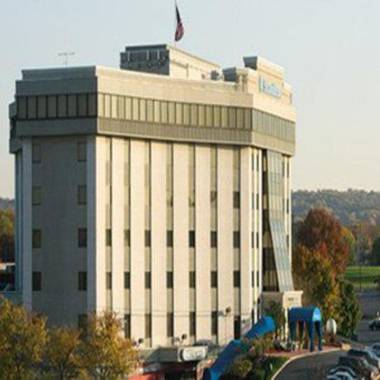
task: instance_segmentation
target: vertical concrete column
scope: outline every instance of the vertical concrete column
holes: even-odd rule
[[[106,145],[104,137],[90,137],[87,141],[87,273],[88,280],[87,293],[87,303],[89,312],[101,312],[105,310],[106,306],[106,285],[105,262],[105,205],[106,169],[105,165],[106,151]]]
[[[253,304],[252,289],[253,291],[252,282],[252,257],[253,255],[252,240],[252,172],[251,164],[252,162],[252,151],[249,147],[240,149],[240,234],[241,238],[240,261],[241,283],[240,299],[241,311],[242,333],[246,332],[250,328],[251,314]]]
[[[166,215],[167,211],[166,192],[166,144],[162,143],[152,143],[151,148],[151,231],[152,238],[151,245],[151,253],[152,297],[152,346],[166,345],[167,341],[166,323],[167,309],[166,272]]]
[[[210,275],[211,271],[210,242],[210,171],[210,147],[197,146],[195,151],[196,159],[195,181],[196,185],[195,191],[196,201],[196,247],[195,251],[196,279],[196,340],[203,339],[211,339],[211,285]]]
[[[262,223],[263,217],[263,164],[263,153],[262,149],[257,151],[258,156],[257,165],[258,165],[257,176],[257,182],[258,202],[257,222],[258,236],[259,240],[257,244],[257,267],[259,271],[259,277],[257,285],[257,289],[258,297],[262,298],[262,284],[263,272],[262,268],[263,256],[263,227]],[[258,316],[261,317],[262,301],[258,307]]]
[[[112,165],[111,169],[112,173],[111,177],[112,181],[111,205],[112,209],[111,213],[112,223],[112,259],[111,263],[112,273],[112,300],[113,310],[118,314],[119,318],[123,318],[125,308],[124,305],[124,262],[125,258],[124,249],[124,194],[124,140],[116,137],[111,140],[112,147],[111,151],[112,155],[111,161]]]
[[[21,213],[22,217],[22,235],[21,239],[22,243],[20,250],[22,257],[22,294],[23,306],[28,310],[32,310],[32,274],[33,270],[32,263],[32,252],[33,254],[32,245],[32,143],[31,139],[24,139],[22,146],[22,182],[21,180],[22,201],[21,205],[22,209]]]
[[[130,146],[131,154],[130,171],[131,175],[130,182],[130,197],[131,219],[130,223],[131,229],[130,233],[131,237],[131,337],[137,340],[145,337],[145,294],[144,277],[145,269],[144,265],[145,261],[145,254],[144,233],[145,229],[144,224],[145,205],[144,200],[145,191],[144,175],[145,151],[145,145],[143,141],[131,140]]]
[[[184,334],[189,335],[189,226],[189,214],[188,210],[189,206],[189,173],[188,146],[184,144],[173,144],[173,211],[174,239],[173,243],[174,269],[174,298],[173,302],[174,316],[174,337],[180,337]]]
[[[217,151],[217,171],[218,175],[217,182],[217,198],[218,218],[217,222],[218,230],[218,256],[217,260],[218,276],[218,308],[219,312],[218,325],[218,342],[224,344],[233,338],[233,317],[232,313],[225,314],[227,307],[232,310],[234,301],[233,294],[233,183],[232,179],[233,173],[233,150],[229,148],[219,147]]]

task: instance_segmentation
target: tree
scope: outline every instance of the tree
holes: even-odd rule
[[[268,316],[272,317],[275,323],[276,331],[276,338],[279,338],[284,330],[285,325],[286,321],[284,310],[281,304],[277,302],[271,301],[268,307],[265,311]]]
[[[41,363],[44,348],[47,338],[45,323],[45,319],[32,313],[28,313],[23,307],[15,305],[4,299],[0,299],[0,379],[17,380],[21,379],[26,380],[34,378],[34,371]]]
[[[340,314],[337,309],[337,305],[339,297],[339,288],[336,282],[333,268],[331,263],[326,257],[326,252],[312,251],[302,245],[298,245],[295,249],[292,263],[293,267],[293,275],[296,288],[304,291],[303,295],[305,304],[318,306],[321,310],[326,320],[331,317],[338,319]],[[320,248],[326,249],[325,246]]]
[[[348,265],[353,265],[355,264],[357,259],[356,256],[357,245],[356,244],[356,240],[353,234],[348,228],[344,227],[342,227],[342,231],[343,237],[346,242],[348,246],[349,252]]]
[[[354,290],[354,286],[349,282],[339,278],[340,294],[340,301],[339,308],[341,319],[340,317],[339,332],[340,334],[346,337],[351,338],[361,318],[361,312],[359,303],[356,294]]]
[[[371,260],[373,265],[380,265],[380,238],[376,238],[373,244],[372,249],[371,256]]]
[[[0,210],[0,262],[14,262],[14,212],[9,209],[5,210]]]
[[[334,274],[338,275],[344,273],[349,259],[349,245],[344,237],[342,226],[335,217],[330,214],[324,209],[312,209],[308,214],[306,218],[299,228],[297,239],[298,243],[302,245],[310,251],[313,252],[319,252],[324,255],[331,263]]]
[[[121,322],[114,313],[107,312],[100,316],[93,315],[89,317],[87,328],[87,335],[84,339],[81,349],[82,365],[91,378],[97,380],[112,380],[125,376],[130,373],[136,368],[138,361],[137,351],[133,346],[131,341],[127,340],[122,337],[122,326]]]
[[[59,380],[79,378],[80,370],[80,359],[79,355],[80,337],[80,331],[64,327],[59,328],[54,328],[49,331],[47,344],[44,357],[44,369],[47,373],[52,374]]]

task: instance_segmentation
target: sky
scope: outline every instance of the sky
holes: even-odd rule
[[[313,190],[325,188],[343,190],[349,188],[380,190],[380,92],[380,43],[380,0],[177,0],[185,27],[185,38],[176,46],[219,64],[223,67],[242,66],[242,56],[260,55],[284,67],[286,79],[293,87],[295,104],[297,109],[297,151],[293,167],[293,188]],[[8,150],[9,129],[8,116],[8,105],[14,97],[16,79],[21,78],[21,69],[63,66],[63,60],[58,54],[65,51],[76,52],[69,62],[71,66],[99,64],[118,68],[120,51],[131,44],[172,43],[174,34],[174,0],[0,0],[0,197],[14,197],[14,161]]]

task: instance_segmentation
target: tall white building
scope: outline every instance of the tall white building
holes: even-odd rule
[[[290,86],[285,82],[283,68],[257,57],[245,58],[245,68],[221,69],[216,65],[167,45],[128,47],[121,55],[121,69],[86,67],[34,70],[25,70],[16,85],[16,98],[10,109],[11,130],[10,149],[16,158],[17,282],[25,306],[48,316],[49,324],[83,324],[88,312],[114,310],[125,320],[125,334],[148,347],[171,345],[179,340],[188,345],[199,339],[212,339],[221,344],[244,332],[260,316],[269,300],[277,300],[286,307],[300,304],[301,293],[294,291],[291,273],[291,158],[295,151],[295,113]]]

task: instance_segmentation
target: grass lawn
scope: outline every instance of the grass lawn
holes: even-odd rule
[[[362,288],[366,289],[371,288],[376,288],[377,284],[373,281],[380,279],[380,266],[363,266],[360,271],[360,266],[352,266],[347,268],[345,275],[346,279],[350,281],[354,284],[355,288],[360,288],[360,280],[361,278]]]

